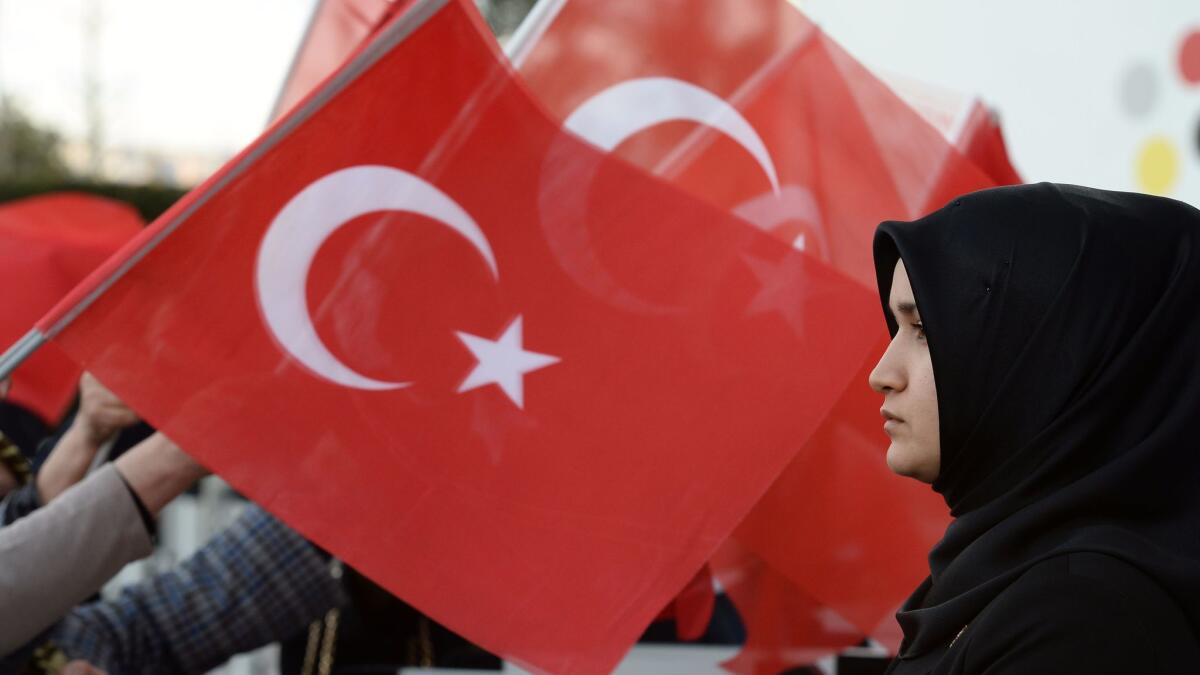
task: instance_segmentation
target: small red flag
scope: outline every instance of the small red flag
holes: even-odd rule
[[[138,213],[129,205],[106,198],[74,193],[57,193],[28,198],[0,205],[0,269],[4,270],[6,282],[3,309],[0,313],[0,343],[12,344],[69,292],[140,230],[144,224]],[[56,347],[51,346],[36,353],[15,372],[8,399],[29,409],[50,425],[57,423],[74,394],[82,369]]]
[[[413,0],[318,0],[279,93],[271,114],[272,121],[288,112],[332,73],[388,18],[404,11],[413,4]]]
[[[986,106],[979,98],[890,73],[885,79],[888,85],[934,127],[938,129],[953,146],[998,185],[1018,184],[1024,182],[1010,160],[997,114]]]
[[[713,574],[706,563],[667,606],[657,615],[656,620],[672,620],[675,624],[675,634],[678,639],[684,641],[695,641],[703,637],[712,619],[715,607],[715,594]]]
[[[713,572],[728,596],[737,608],[747,629],[747,637],[742,649],[734,658],[722,664],[726,670],[743,675],[773,675],[815,663],[863,641],[863,633],[826,605],[803,592],[789,577],[780,573],[735,540],[730,539],[718,549],[711,562]]]
[[[492,651],[537,670],[570,673],[606,672],[737,524],[824,416],[876,339],[847,327],[877,320],[873,293],[816,260],[576,139],[542,114],[506,66],[470,2],[422,1],[383,28],[336,76],[170,212],[48,317],[40,326],[146,417],[234,486],[425,613]],[[840,321],[789,321],[793,307],[806,317],[840,316]]]

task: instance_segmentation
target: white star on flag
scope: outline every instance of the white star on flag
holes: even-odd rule
[[[527,373],[549,366],[560,361],[558,357],[527,351],[522,348],[522,317],[518,315],[495,341],[458,331],[457,335],[479,362],[459,387],[458,394],[490,384],[496,384],[518,407],[523,409],[523,376]]]
[[[780,316],[798,336],[804,334],[803,299],[800,295],[807,286],[801,270],[796,264],[785,261],[776,263],[749,256],[742,256],[759,282],[760,289],[747,308],[747,316],[774,313]]]

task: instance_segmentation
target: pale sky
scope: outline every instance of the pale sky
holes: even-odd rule
[[[1074,182],[1119,189],[1141,189],[1143,161],[1155,148],[1170,155],[1171,195],[1200,203],[1200,86],[1181,80],[1176,56],[1181,39],[1200,29],[1200,3],[1195,0],[1103,0],[1048,2],[1041,0],[800,0],[796,2],[865,65],[981,96],[1000,112],[1016,164],[1028,179]],[[77,138],[83,136],[84,22],[90,6],[100,12],[98,66],[107,145],[204,154],[231,154],[253,139],[262,129],[315,0],[0,0],[0,91],[15,95],[32,113]],[[1127,101],[1132,90],[1150,94],[1135,113]]]
[[[167,149],[207,153],[232,153],[253,139],[262,129],[314,4],[313,0],[0,0],[0,91],[14,95],[30,113],[74,137],[82,136],[86,127],[83,109],[86,55],[84,24],[91,7],[99,16],[98,44],[95,56],[108,145]]]

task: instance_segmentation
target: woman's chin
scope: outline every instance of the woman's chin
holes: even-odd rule
[[[923,462],[920,453],[914,451],[903,444],[894,441],[889,447],[886,454],[886,459],[889,469],[895,474],[917,480],[924,483],[932,483],[934,477],[929,477],[930,471],[927,462]]]

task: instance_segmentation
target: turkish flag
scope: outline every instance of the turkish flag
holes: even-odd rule
[[[0,320],[0,342],[12,344],[94,270],[141,230],[144,224],[138,213],[127,204],[96,196],[74,193],[56,193],[22,199],[0,206],[0,269],[4,270],[7,279]],[[7,399],[36,413],[49,426],[57,423],[74,394],[82,369],[53,345],[34,354],[15,373]]]
[[[869,318],[850,329],[886,345],[883,322],[879,320],[871,246],[875,225],[884,219],[914,219],[959,194],[998,183],[950,140],[974,139],[978,125],[931,124],[933,104],[921,113],[866,69],[786,0],[715,0],[703,3],[669,0],[652,3],[605,0],[548,0],[539,4],[508,50],[533,92],[567,128],[596,145],[646,169],[826,261],[871,291],[862,308]],[[829,417],[735,534],[736,539],[832,614],[868,633],[893,611],[924,575],[926,553],[949,521],[943,502],[925,486],[889,474],[883,457],[887,443],[877,411],[880,401],[867,387],[867,375],[881,352],[881,345],[857,364],[845,364],[848,384]],[[782,314],[798,324],[820,320],[794,306]],[[752,607],[740,607],[750,623],[765,615]],[[766,582],[746,588],[775,588]],[[757,634],[776,632],[768,625]]]
[[[871,288],[875,285],[870,243],[876,224],[884,219],[917,217],[964,191],[995,185],[922,116],[850,56],[786,0],[716,0],[699,4],[682,0],[642,3],[605,0],[548,0],[522,28],[509,48],[515,63],[537,98],[574,133],[639,165],[825,259]]]
[[[398,16],[317,92],[174,208],[39,325],[144,416],[249,497],[435,619],[494,652],[534,669],[562,673],[606,672],[727,536],[821,422],[876,338],[854,328],[878,320],[874,294],[827,265],[581,141],[544,115],[507,67],[471,3],[429,0]]]
[[[1024,182],[1010,160],[997,115],[978,98],[895,74],[889,74],[883,79],[895,92],[927,121],[941,132],[946,140],[998,185],[1017,184]]]
[[[404,11],[413,4],[414,0],[318,0],[276,100],[271,116],[272,121],[289,111],[340,66],[370,34],[388,18]]]

